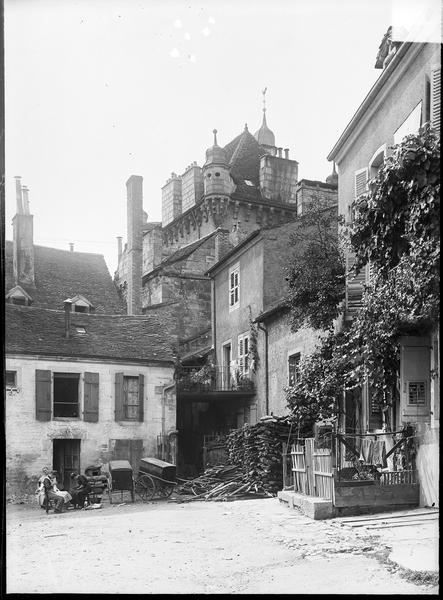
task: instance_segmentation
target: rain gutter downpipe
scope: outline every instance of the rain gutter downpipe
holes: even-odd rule
[[[162,437],[161,448],[162,460],[165,460],[165,446],[166,424],[166,418],[165,411],[166,413],[165,405],[166,391],[175,387],[175,382],[164,385],[162,391],[162,410],[161,433]]]
[[[264,332],[265,336],[265,404],[266,416],[269,412],[269,385],[268,362],[268,331],[266,327],[264,327],[259,321],[258,326],[260,330]]]

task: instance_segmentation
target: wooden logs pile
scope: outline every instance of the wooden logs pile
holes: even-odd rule
[[[250,482],[246,481],[244,474],[238,466],[234,465],[219,465],[205,470],[203,474],[191,480],[182,480],[181,484],[175,489],[174,497],[170,501],[181,502],[188,502],[194,500],[217,501],[229,501],[242,498],[265,497],[270,496],[269,493]]]
[[[232,431],[227,437],[226,443],[230,462],[242,469],[246,481],[274,495],[283,488],[282,471],[282,442],[292,443],[296,434],[291,429],[290,421],[283,417],[266,417],[253,426],[246,425],[242,428]]]

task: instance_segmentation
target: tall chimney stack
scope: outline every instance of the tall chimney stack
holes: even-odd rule
[[[71,338],[70,337],[70,326],[71,322],[72,300],[68,299],[64,301],[65,325],[65,333],[64,337],[67,339]]]
[[[16,175],[16,197],[17,211],[12,220],[13,228],[13,272],[16,285],[35,286],[34,265],[33,225],[33,217],[30,213],[29,206],[28,188],[21,185],[21,177]]]
[[[119,262],[122,254],[122,236],[117,236],[118,248],[118,260]]]
[[[16,184],[16,213],[19,214],[23,214],[23,206],[22,191],[21,180],[21,176],[15,176]]]
[[[127,246],[128,268],[127,309],[127,315],[133,315],[141,314],[141,296],[142,262],[143,196],[143,177],[136,175],[132,175],[126,183],[127,189]]]

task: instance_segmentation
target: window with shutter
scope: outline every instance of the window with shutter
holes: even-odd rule
[[[47,421],[51,420],[51,390],[52,386],[51,375],[51,371],[47,370],[35,370],[36,394],[36,419],[40,421]]]
[[[238,364],[239,372],[243,375],[247,374],[249,370],[249,334],[243,334],[238,337]]]
[[[238,263],[229,269],[229,311],[236,309],[239,305],[240,289],[240,272],[239,265]]]
[[[84,375],[84,408],[83,413],[84,417],[84,421],[91,422],[98,422],[99,408],[99,373],[85,372]]]
[[[440,121],[441,99],[441,68],[437,67],[432,70],[431,77],[431,123],[434,128],[438,130],[440,129]]]
[[[123,373],[120,372],[115,374],[115,420],[119,421],[123,420],[124,415],[123,414]]]
[[[348,251],[346,258],[346,310],[351,313],[362,307],[362,298],[366,276],[365,269],[361,269],[358,274],[354,274],[353,268],[355,261],[355,255]]]
[[[138,420],[143,423],[144,417],[144,376],[143,374],[139,374],[139,379],[138,377],[139,383],[139,403]]]

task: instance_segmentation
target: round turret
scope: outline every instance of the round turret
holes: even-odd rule
[[[326,183],[333,185],[338,185],[338,175],[336,171],[335,165],[335,161],[333,164],[333,171],[326,179]]]
[[[215,129],[213,130],[214,138],[214,145],[206,150],[206,161],[204,167],[210,164],[227,165],[227,160],[225,152],[217,143],[217,136],[216,138],[217,130]]]
[[[204,195],[215,194],[226,195],[232,192],[234,185],[230,175],[228,162],[225,152],[217,143],[217,130],[214,128],[214,145],[206,151],[206,161],[203,167]]]
[[[262,124],[260,128],[254,135],[254,136],[259,144],[262,145],[275,146],[275,136],[273,132],[269,128],[266,122],[266,118],[265,109],[263,109],[263,120]]]

